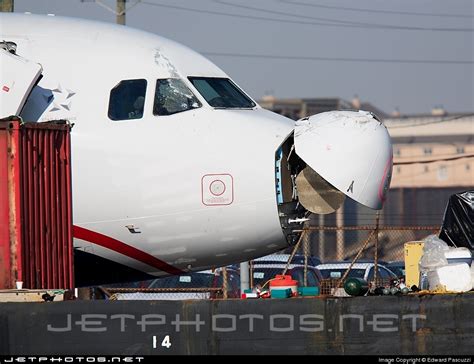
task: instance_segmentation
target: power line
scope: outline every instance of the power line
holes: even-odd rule
[[[204,55],[208,56],[231,57],[249,58],[293,60],[318,61],[330,61],[353,62],[376,63],[400,63],[423,64],[474,64],[474,61],[470,60],[434,60],[392,59],[383,59],[361,58],[335,57],[297,56],[283,55],[256,54],[213,52],[200,52]]]
[[[385,10],[376,9],[368,8],[355,8],[338,6],[317,4],[311,4],[297,1],[287,0],[279,0],[280,2],[295,5],[317,8],[333,9],[357,12],[368,13],[386,14],[407,15],[419,16],[434,17],[441,17],[445,18],[449,17],[454,18],[474,18],[474,16],[470,15],[462,14],[436,14],[432,13],[412,12],[401,11]]]
[[[464,155],[459,155],[461,156],[442,158],[429,160],[425,160],[407,161],[393,162],[393,165],[402,165],[423,164],[427,164],[444,161],[449,161],[462,159],[469,158],[473,158],[474,154],[468,154]]]
[[[421,158],[425,158],[428,156],[425,154],[416,154],[414,155],[406,156],[402,156],[396,157],[397,161],[405,160],[406,159]],[[437,154],[437,157],[444,158],[448,158],[454,156],[458,156],[461,154],[459,153],[443,153],[441,154]]]
[[[307,15],[293,14],[286,12],[282,12],[273,10],[265,9],[244,5],[232,3],[229,3],[223,0],[213,0],[214,2],[222,5],[234,7],[254,11],[254,10],[269,14],[281,15],[286,17],[290,16],[302,19],[306,19],[322,21],[329,22],[337,24],[349,24],[354,25],[373,26],[374,24],[354,22],[352,21],[346,21],[338,19],[325,18],[308,16]]]
[[[312,17],[312,16],[291,13],[273,10],[266,9],[245,5],[226,2],[225,0],[212,0],[216,3],[227,6],[248,10],[262,12],[268,14],[273,14],[288,17],[295,17],[301,19],[306,19],[330,22],[335,24],[348,25],[356,27],[365,28],[384,29],[407,30],[437,31],[473,31],[474,29],[470,28],[446,28],[430,27],[408,26],[374,23],[370,23],[353,21],[349,21],[331,18]]]
[[[417,216],[430,217],[437,216],[440,214],[438,213],[423,213],[417,214],[419,213],[413,214],[415,213],[406,212],[408,213],[384,213],[384,216],[396,217],[411,216]],[[358,212],[346,212],[345,210],[344,215],[347,216],[365,216],[368,218],[376,216],[376,212],[372,213]]]
[[[408,175],[392,177],[392,181],[396,179],[397,183],[404,182],[408,182],[412,183],[413,179],[421,176],[425,176],[431,172],[423,171],[421,172],[415,173],[413,172]],[[457,167],[466,162],[460,159],[460,160],[444,165],[447,169],[451,169]],[[407,189],[407,190],[418,189],[415,187],[394,187],[396,188]],[[443,186],[440,188],[451,188],[454,186],[448,187],[450,186]],[[473,184],[472,177],[469,181],[471,186]],[[430,188],[439,188],[441,187],[430,186],[432,187],[427,187]],[[426,187],[421,187],[424,188]]]
[[[341,21],[337,19],[338,23],[334,23],[335,19],[329,19],[325,22],[320,22],[296,20],[282,19],[251,15],[245,15],[223,12],[219,11],[190,8],[176,5],[172,5],[147,1],[143,1],[140,3],[152,6],[167,8],[178,10],[198,13],[232,17],[236,18],[257,20],[262,21],[268,21],[280,23],[287,23],[301,25],[311,25],[335,27],[344,27],[366,29],[381,29],[404,30],[429,31],[458,32],[474,32],[474,29],[470,28],[441,28],[429,27],[403,26],[376,24],[370,25],[371,24],[364,25],[364,23],[359,24],[354,22],[340,23]]]
[[[168,8],[172,9],[185,11],[198,13],[215,15],[232,17],[236,18],[240,18],[258,20],[277,22],[284,22],[294,24],[303,24],[299,21],[296,21],[279,19],[263,17],[259,16],[247,15],[242,15],[236,14],[217,11],[189,8],[181,6],[173,5],[158,3],[147,1],[143,1],[140,3],[152,6]],[[330,25],[332,24],[326,23],[307,22],[307,24],[320,25]]]
[[[464,118],[473,117],[474,113],[470,113],[472,114],[461,115],[455,116],[451,118],[437,120],[435,121],[429,121],[422,123],[416,123],[400,125],[391,126],[387,127],[390,129],[403,128],[415,127],[427,125],[436,124],[447,122]]]

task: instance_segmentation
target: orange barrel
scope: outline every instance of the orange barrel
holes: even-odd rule
[[[270,281],[270,292],[275,289],[282,290],[289,288],[291,289],[293,297],[298,295],[297,289],[298,291],[298,283],[296,280],[292,279],[291,275],[276,275],[274,279]]]

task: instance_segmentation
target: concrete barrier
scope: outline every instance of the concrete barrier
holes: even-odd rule
[[[474,346],[474,294],[458,294],[454,295],[420,296],[392,296],[345,298],[300,298],[275,300],[177,301],[81,301],[34,303],[0,303],[0,354],[35,355],[43,354],[120,355],[173,354],[409,354],[471,354]]]

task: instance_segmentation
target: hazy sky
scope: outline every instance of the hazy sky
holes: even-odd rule
[[[127,25],[149,31],[177,41],[205,54],[232,77],[249,93],[257,99],[268,93],[281,97],[341,97],[350,101],[356,93],[364,101],[369,101],[388,113],[398,107],[402,113],[423,113],[440,104],[451,112],[474,112],[474,4],[473,0],[272,0],[144,0],[128,0]],[[15,0],[15,11],[72,16],[111,22],[115,22],[115,15],[99,3],[115,9],[115,0],[82,0]]]

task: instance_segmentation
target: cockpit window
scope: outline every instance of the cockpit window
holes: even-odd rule
[[[243,93],[230,79],[224,78],[189,77],[189,79],[195,87],[201,94],[209,104],[211,106],[217,108],[244,108],[246,109],[255,107],[257,105]]]
[[[110,92],[108,115],[111,120],[121,120],[140,119],[143,115],[146,92],[147,82],[145,79],[135,79],[131,80],[121,80]]]
[[[157,79],[153,113],[155,115],[169,115],[201,107],[202,105],[189,88],[185,85],[183,81],[179,79]]]

